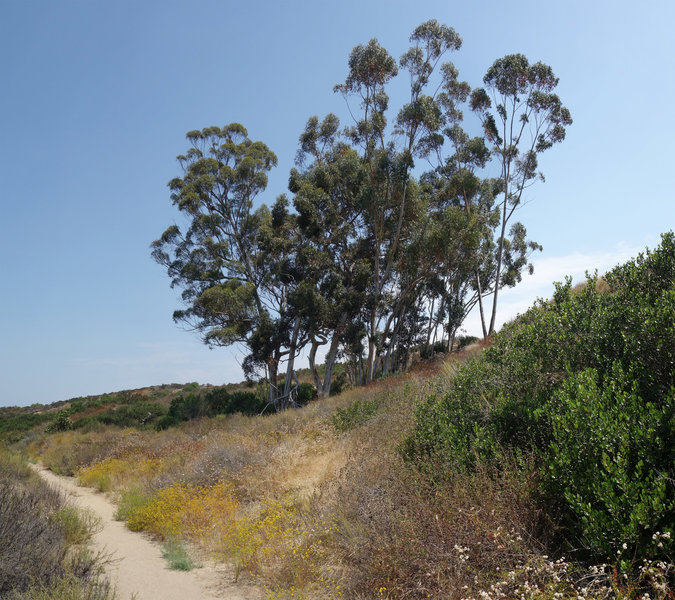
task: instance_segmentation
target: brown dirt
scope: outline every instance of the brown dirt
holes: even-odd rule
[[[169,570],[167,561],[161,557],[160,545],[144,535],[132,532],[122,523],[114,519],[115,507],[104,495],[91,489],[78,486],[74,478],[59,476],[42,467],[36,467],[37,472],[54,487],[62,491],[74,505],[91,510],[102,518],[102,527],[92,540],[93,549],[103,552],[112,558],[106,569],[106,574],[111,582],[116,586],[119,600],[259,600],[262,596],[261,590],[253,586],[235,583],[233,570],[222,564],[209,564],[205,562],[203,567],[187,572]]]

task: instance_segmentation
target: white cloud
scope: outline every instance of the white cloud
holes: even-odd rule
[[[497,330],[506,322],[523,313],[534,304],[537,298],[549,299],[554,291],[553,281],[563,282],[567,276],[572,277],[574,284],[584,281],[586,272],[592,274],[596,271],[601,275],[621,263],[625,262],[645,249],[642,247],[633,247],[621,242],[613,251],[598,253],[587,253],[575,252],[568,255],[553,257],[533,257],[534,275],[523,275],[523,280],[516,287],[500,290],[496,323]],[[465,322],[464,328],[468,335],[483,336],[477,307],[469,316]],[[490,302],[486,306],[486,317],[489,321]]]

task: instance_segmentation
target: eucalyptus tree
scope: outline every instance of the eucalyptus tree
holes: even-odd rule
[[[177,157],[184,174],[169,181],[172,202],[187,219],[187,227],[172,225],[151,245],[153,258],[167,269],[172,286],[182,290],[181,296],[184,308],[174,311],[174,320],[188,325],[210,346],[243,345],[249,352],[243,366],[250,371],[262,366],[270,385],[270,400],[275,401],[279,393],[275,387],[279,362],[288,351],[291,318],[288,300],[293,281],[287,267],[290,248],[278,248],[278,240],[288,233],[279,234],[278,230],[288,226],[288,219],[282,214],[282,223],[277,222],[284,209],[283,201],[272,211],[264,206],[254,210],[254,201],[267,186],[267,173],[277,162],[276,156],[263,142],[250,140],[245,128],[237,123],[222,128],[214,127],[191,131],[186,136],[190,146],[186,154]]]
[[[392,322],[392,312],[386,302],[387,298],[400,293],[397,265],[403,253],[407,240],[414,236],[419,223],[421,204],[412,179],[415,157],[421,154],[428,139],[434,136],[442,126],[441,111],[433,96],[426,93],[432,74],[445,54],[460,48],[462,40],[453,29],[432,20],[416,28],[410,38],[412,46],[400,59],[399,64],[410,76],[410,99],[399,111],[391,134],[387,126],[388,97],[385,86],[398,74],[399,65],[375,39],[354,48],[349,59],[349,71],[345,82],[334,87],[348,100],[355,97],[360,99],[360,113],[346,133],[353,146],[360,149],[362,161],[367,170],[367,178],[361,193],[362,236],[368,243],[371,269],[366,322],[368,345],[366,381],[373,379],[377,357],[379,330],[384,321],[384,337]]]
[[[507,234],[507,227],[517,208],[521,205],[524,191],[538,178],[544,180],[538,170],[538,155],[565,139],[566,129],[572,122],[569,110],[563,106],[559,97],[553,92],[559,81],[549,66],[539,62],[532,64],[521,54],[512,54],[496,60],[487,72],[483,80],[485,87],[473,90],[470,97],[471,108],[481,117],[485,138],[500,166],[500,225],[496,243],[496,256],[492,286],[492,311],[487,335],[494,331],[499,289],[505,285],[515,285],[527,260],[521,259],[527,252],[541,247],[525,240],[525,230],[522,224],[515,224]],[[507,260],[511,260],[511,268],[504,269]]]
[[[339,137],[339,119],[330,113],[320,123],[317,117],[311,117],[301,135],[297,161],[302,170],[292,169],[288,188],[295,194],[293,202],[297,213],[298,230],[302,237],[302,248],[299,249],[297,259],[303,273],[303,282],[296,295],[296,309],[306,320],[310,340],[309,363],[316,387],[321,395],[329,395],[333,370],[340,346],[348,329],[361,310],[368,280],[368,258],[364,251],[359,229],[359,203],[365,177],[365,173],[360,156]],[[315,363],[318,348],[326,343],[329,347],[325,357],[325,372],[322,380]]]

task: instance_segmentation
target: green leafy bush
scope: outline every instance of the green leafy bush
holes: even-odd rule
[[[297,399],[299,403],[304,405],[311,401],[315,400],[318,396],[318,392],[316,387],[310,383],[304,382],[299,385]]]
[[[378,399],[365,399],[363,400],[357,400],[353,402],[344,409],[337,408],[331,418],[333,425],[338,431],[345,432],[355,428],[367,421],[377,413],[380,407]]]
[[[45,429],[45,433],[53,433],[61,431],[67,431],[73,429],[73,423],[69,416],[69,411],[63,410],[57,413],[56,417]]]
[[[445,389],[433,393],[418,409],[415,428],[402,445],[403,454],[434,481],[487,462],[497,468],[522,455],[535,455],[540,468],[542,505],[563,528],[563,534],[575,548],[580,546],[593,556],[605,556],[630,543],[637,557],[652,554],[652,534],[665,531],[675,523],[675,372],[675,237],[672,232],[664,235],[660,247],[610,271],[602,281],[589,276],[585,286],[573,292],[570,280],[557,285],[552,301],[542,301],[494,337],[493,345],[477,359],[467,362]]]
[[[129,404],[125,404],[114,409],[110,409],[103,413],[96,415],[95,419],[104,424],[109,425],[114,425],[120,427],[137,427],[151,423],[156,419],[166,414],[166,409],[160,404],[141,400]]]
[[[648,550],[656,531],[673,533],[675,506],[672,491],[673,442],[675,431],[673,412],[675,389],[659,405],[642,399],[634,373],[624,371],[617,362],[612,371],[601,380],[595,369],[588,369],[570,376],[545,408],[552,425],[551,439],[546,454],[544,480],[550,500],[559,498],[570,522],[568,527],[580,538],[573,541],[597,554],[611,555],[626,543],[631,553],[638,548],[643,553]]]

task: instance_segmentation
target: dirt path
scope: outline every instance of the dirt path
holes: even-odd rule
[[[261,596],[255,587],[234,584],[232,572],[223,565],[206,564],[201,568],[186,572],[170,570],[166,561],[162,558],[160,546],[142,534],[131,532],[124,524],[114,519],[115,507],[104,495],[89,488],[79,487],[74,478],[58,476],[40,466],[35,469],[49,483],[64,493],[73,504],[93,511],[102,518],[102,528],[92,539],[93,547],[112,555],[112,562],[106,570],[109,580],[117,586],[118,600],[258,600]]]

